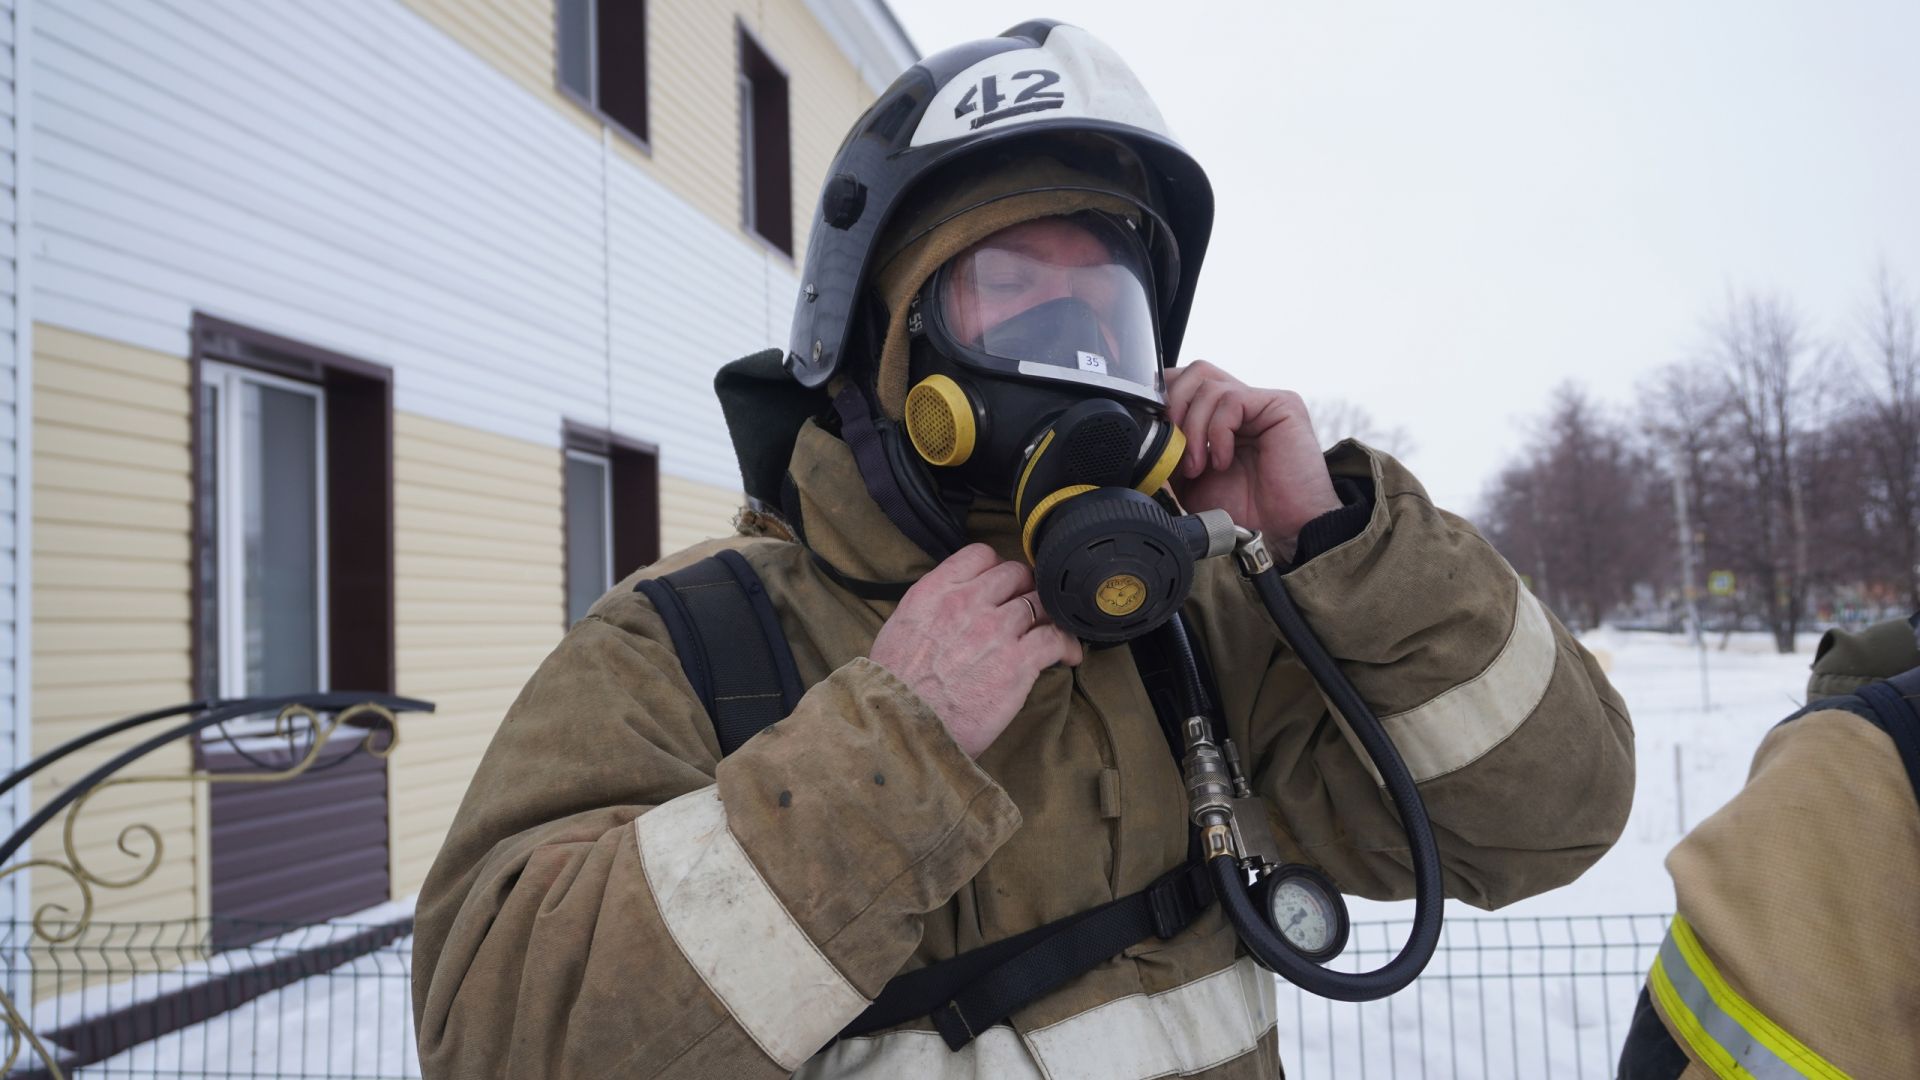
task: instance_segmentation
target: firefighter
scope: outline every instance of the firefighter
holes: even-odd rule
[[[1676,890],[1676,913],[1641,993],[1619,1068],[1622,1080],[1723,1077],[1876,1079],[1920,1077],[1920,952],[1912,935],[1920,914],[1920,727],[1912,702],[1920,697],[1920,650],[1915,641],[1915,619],[1880,623],[1857,634],[1831,629],[1818,646],[1804,708],[1772,729],[1759,746],[1743,790],[1685,837],[1666,859]]]
[[[828,174],[802,270],[792,345],[728,365],[717,381],[752,505],[737,536],[705,543],[638,572],[605,595],[537,670],[494,737],[420,896],[414,999],[425,1076],[1277,1077],[1274,986],[1190,876],[1187,799],[1129,630],[1183,611],[1278,847],[1358,896],[1403,899],[1411,888],[1406,836],[1374,773],[1228,559],[1106,574],[1078,607],[1061,598],[1060,530],[1157,567],[1140,530],[1172,495],[1262,531],[1287,558],[1286,588],[1384,723],[1416,779],[1439,838],[1447,894],[1489,909],[1571,881],[1612,844],[1625,824],[1634,777],[1630,720],[1597,666],[1466,521],[1436,507],[1400,462],[1351,441],[1323,455],[1298,395],[1253,387],[1205,362],[1174,366],[1213,216],[1210,188],[1123,62],[1084,30],[1040,20],[929,57],[905,72],[854,127]]]

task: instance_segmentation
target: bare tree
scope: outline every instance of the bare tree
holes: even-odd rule
[[[1634,444],[1634,434],[1608,416],[1579,385],[1568,384],[1559,387],[1525,464],[1506,470],[1490,492],[1485,520],[1490,538],[1534,583],[1535,590],[1571,624],[1589,628],[1631,597],[1634,586],[1664,557],[1664,510],[1655,493],[1660,490],[1646,453]]]
[[[1871,473],[1868,497],[1878,504],[1888,534],[1877,548],[1895,555],[1898,566],[1889,566],[1903,586],[1908,606],[1920,607],[1920,334],[1916,328],[1916,301],[1905,293],[1884,265],[1878,273],[1871,307],[1863,321],[1863,337],[1868,355],[1857,399],[1857,425],[1865,459],[1862,463]]]
[[[1342,398],[1328,398],[1315,403],[1310,410],[1314,428],[1322,443],[1329,447],[1346,438],[1356,439],[1396,457],[1403,457],[1414,451],[1416,445],[1404,425],[1382,427],[1364,406]]]
[[[1715,330],[1710,362],[1724,381],[1733,455],[1740,472],[1740,485],[1733,490],[1747,524],[1728,539],[1728,548],[1757,582],[1761,609],[1781,653],[1793,652],[1796,626],[1805,614],[1811,567],[1803,443],[1820,424],[1823,401],[1811,339],[1791,305],[1777,297],[1752,295],[1732,301]]]
[[[1702,573],[1712,568],[1719,525],[1728,523],[1723,509],[1727,455],[1726,394],[1722,382],[1703,364],[1681,362],[1664,367],[1642,385],[1639,396],[1640,429],[1672,489],[1677,546],[1682,554],[1679,596],[1694,633],[1699,631]]]

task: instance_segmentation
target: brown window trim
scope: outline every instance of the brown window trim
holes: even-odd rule
[[[635,131],[596,104],[597,87],[590,87],[587,95],[564,83],[558,51],[562,34],[560,4],[554,3],[555,52],[554,57],[554,86],[559,93],[647,157],[653,157],[650,134]],[[651,53],[652,41],[651,6],[643,0],[625,0],[641,4],[643,28],[642,79],[643,120],[646,127],[651,128],[653,96]],[[596,18],[589,27],[590,47],[596,55],[590,66],[589,80],[597,79],[598,69],[599,29]]]
[[[563,419],[561,467],[562,491],[565,484],[565,451],[572,450],[595,454],[608,459],[612,510],[613,573],[616,581],[637,569],[657,561],[661,555],[661,513],[658,445]],[[569,524],[563,511],[562,524],[563,598],[571,595],[570,583],[565,582]]]
[[[748,147],[741,146],[742,226],[746,234],[758,240],[771,252],[793,261],[796,248],[793,202],[794,187],[793,166],[793,82],[789,70],[759,36],[736,16],[736,74],[755,82],[753,67],[764,65],[768,73],[778,78],[784,94],[780,102],[779,120],[785,139],[778,147],[781,168],[773,171],[783,174],[785,195],[772,222],[763,222],[757,208],[744,197],[748,182]],[[761,112],[755,109],[755,146],[753,156],[756,173],[766,147],[759,136]],[[743,140],[747,134],[743,126],[741,133]],[[755,203],[759,202],[757,185]]]
[[[190,372],[192,489],[191,627],[190,656],[196,697],[214,696],[218,687],[205,686],[202,647],[215,612],[204,610],[201,553],[212,538],[205,535],[199,509],[204,501],[200,411],[203,361],[215,361],[320,385],[326,393],[328,469],[327,511],[329,680],[334,688],[392,692],[396,689],[395,630],[392,371],[387,367],[197,312],[193,316]],[[342,476],[360,478],[356,483],[335,482]]]

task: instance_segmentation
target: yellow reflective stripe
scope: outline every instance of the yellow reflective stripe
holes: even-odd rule
[[[1690,925],[1684,917],[1676,914],[1670,931],[1689,967],[1705,986],[1715,1002],[1777,1056],[1812,1077],[1822,1080],[1847,1080],[1847,1075],[1821,1057],[1763,1014],[1734,990],[1711,962]]]
[[[1711,1070],[1724,1080],[1772,1080],[1785,1076],[1827,1080],[1848,1080],[1848,1076],[1767,1017],[1731,987],[1711,961],[1688,921],[1676,914],[1649,977],[1649,986],[1681,1037]]]
[[[1650,989],[1674,1027],[1680,1040],[1695,1053],[1706,1067],[1722,1080],[1753,1080],[1752,1074],[1741,1068],[1731,1055],[1706,1033],[1699,1020],[1680,997],[1664,969],[1661,959],[1657,955],[1649,977]]]

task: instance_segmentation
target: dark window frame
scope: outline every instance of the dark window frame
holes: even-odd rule
[[[191,549],[190,661],[196,698],[215,696],[203,655],[220,618],[206,603],[203,552],[215,539],[206,535],[203,454],[203,364],[213,362],[317,385],[326,401],[328,676],[333,689],[394,692],[396,685],[393,392],[391,369],[195,311],[192,322],[190,363]],[[281,785],[216,784],[207,808],[209,887],[207,899],[215,947],[236,947],[273,935],[278,921],[313,922],[349,913],[392,897],[390,779],[384,758],[356,753],[358,738],[334,740],[320,748],[320,766]],[[349,806],[334,832],[308,831],[287,843],[260,843],[261,822],[310,821],[315,811],[338,811]],[[259,772],[258,766],[227,743],[195,739],[195,765],[210,772]],[[297,762],[301,749],[266,751],[283,768]],[[313,857],[323,861],[306,879],[290,869]]]
[[[319,385],[326,399],[328,674],[330,685],[341,690],[395,691],[396,667],[392,369],[195,311],[191,331],[190,396],[190,448],[192,467],[190,655],[194,696],[217,696],[218,687],[207,685],[206,647],[211,627],[217,633],[218,612],[207,606],[202,553],[211,542],[200,510],[210,493],[204,490],[202,391],[202,366],[207,360]]]
[[[657,444],[616,434],[608,430],[564,419],[559,469],[563,495],[562,506],[563,621],[570,625],[570,613],[565,610],[566,599],[572,595],[568,539],[571,524],[565,511],[566,451],[581,451],[607,459],[610,491],[613,581],[661,558],[662,509],[659,476],[659,449]]]
[[[555,44],[554,84],[559,92],[646,155],[652,154],[650,137],[652,94],[652,83],[650,6],[646,0],[613,0],[639,7],[639,15],[634,28],[638,35],[640,122],[637,129],[626,121],[618,118],[604,106],[600,75],[600,30],[599,5],[607,0],[554,0]],[[563,7],[569,3],[581,4],[585,8],[587,63],[586,77],[588,84],[584,92],[566,82],[565,64],[560,54],[566,45]]]
[[[789,70],[744,22],[736,18],[736,80],[739,111],[741,208],[743,230],[789,260],[794,258],[792,82]],[[762,182],[768,176],[777,181],[770,186]]]

